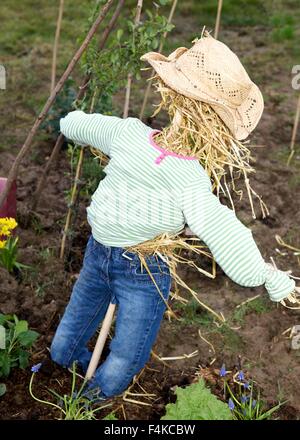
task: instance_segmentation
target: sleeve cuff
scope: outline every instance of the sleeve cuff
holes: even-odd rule
[[[278,302],[285,298],[294,291],[295,287],[295,282],[287,273],[274,268],[271,264],[266,264],[266,271],[265,286],[272,301]]]
[[[80,122],[80,121],[85,114],[83,111],[79,110],[75,110],[73,111],[68,113],[65,117],[61,118],[59,122],[60,126],[60,131],[67,139],[71,139],[72,140],[79,145],[84,146],[88,146],[88,144],[81,142],[78,138],[77,140],[77,135],[76,131],[77,127],[76,121]]]

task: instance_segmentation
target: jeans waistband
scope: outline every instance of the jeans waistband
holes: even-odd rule
[[[125,247],[109,246],[105,245],[102,243],[98,241],[92,236],[92,238],[97,247],[100,247],[103,252],[105,253],[108,258],[111,257],[114,259],[118,259],[127,258],[130,260],[139,258],[137,253],[134,252]],[[147,257],[145,258],[150,260],[155,259],[158,257],[156,256],[152,255]],[[166,262],[164,257],[161,262]],[[160,257],[159,260],[161,260]]]
[[[101,247],[102,251],[108,256],[112,256],[115,258],[120,258],[124,256],[130,258],[130,256],[134,255],[134,253],[133,252],[128,250],[129,249],[124,247],[110,246],[106,245],[98,241],[92,236],[94,243],[99,247]]]

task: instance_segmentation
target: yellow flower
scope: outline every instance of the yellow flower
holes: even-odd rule
[[[0,235],[3,235],[8,236],[12,233],[10,232],[17,227],[17,223],[15,219],[13,218],[0,218]]]
[[[5,225],[6,226],[3,226],[1,230],[1,234],[6,236],[10,234],[11,233],[9,228]]]
[[[0,249],[4,248],[6,243],[6,241],[1,241],[0,239]]]

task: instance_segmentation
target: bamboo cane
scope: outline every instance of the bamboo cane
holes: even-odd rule
[[[150,92],[152,83],[152,80],[149,80],[148,83],[141,109],[140,112],[139,117],[142,121]],[[172,5],[168,19],[168,25],[172,22],[175,11],[178,1],[179,0],[174,0]],[[163,34],[158,51],[160,53],[161,53],[168,33],[167,31]],[[155,72],[153,68],[150,75],[150,78],[154,76]]]
[[[13,182],[17,176],[19,166],[23,158],[28,152],[30,150],[32,141],[38,129],[43,121],[56,98],[57,95],[61,90],[65,82],[68,78],[87,47],[102,22],[107,14],[113,3],[113,0],[108,0],[101,10],[97,18],[90,29],[82,44],[73,57],[59,81],[50,95],[43,108],[36,120],[28,135],[11,168],[8,177],[5,188],[0,195],[0,207],[1,207],[11,188]]]
[[[55,86],[56,80],[56,75],[57,57],[58,47],[62,21],[64,5],[64,0],[60,0],[59,11],[57,20],[55,38],[54,42],[53,55],[52,63],[51,78],[51,87],[50,92],[52,92]]]
[[[76,197],[77,193],[78,184],[81,172],[84,154],[84,148],[82,147],[80,151],[79,159],[78,160],[76,172],[75,174],[74,185],[72,189],[71,198],[66,219],[62,240],[60,252],[60,258],[63,259],[64,255],[67,236],[67,235],[71,221],[72,212]]]
[[[93,377],[101,356],[111,325],[113,318],[115,310],[116,304],[110,303],[103,322],[92,356],[86,373],[85,380],[89,380]]]
[[[299,95],[296,112],[293,129],[290,148],[291,151],[287,162],[287,166],[289,166],[292,159],[294,155],[295,151],[296,136],[297,134],[299,124],[300,114],[300,95]]]
[[[129,109],[129,105],[131,90],[132,79],[132,75],[130,72],[128,75],[126,90],[125,101],[123,113],[123,118],[127,118],[128,116]],[[138,0],[136,10],[135,20],[134,23],[135,27],[139,24],[140,20],[143,3],[143,0]]]
[[[37,206],[42,192],[45,185],[46,179],[50,169],[58,154],[63,144],[64,140],[64,135],[60,134],[57,139],[53,149],[38,183],[37,188],[32,198],[32,204],[31,206],[32,210],[35,210]],[[99,45],[98,51],[102,50],[110,34],[114,27],[122,9],[124,5],[125,0],[119,0],[117,7],[109,23],[105,29],[102,35]],[[84,95],[90,80],[91,74],[85,75],[85,77],[80,87],[76,99],[78,101],[80,101]]]
[[[84,151],[85,147],[81,147],[78,161],[75,174],[74,183],[71,194],[71,200],[69,206],[65,224],[61,246],[60,254],[60,258],[63,259],[65,250],[66,242],[67,237],[71,221],[72,213],[75,203],[77,195],[78,185],[81,173],[82,166],[84,157]],[[98,89],[96,88],[92,97],[89,113],[93,113],[97,94],[98,94]]]
[[[220,27],[221,15],[222,10],[223,0],[219,0],[218,3],[218,7],[216,21],[214,33],[214,38],[217,39],[218,37]]]

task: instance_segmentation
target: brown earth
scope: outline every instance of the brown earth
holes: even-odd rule
[[[281,399],[290,399],[278,415],[282,419],[300,419],[300,375],[299,352],[291,349],[291,341],[284,331],[300,323],[299,312],[279,307],[267,300],[264,288],[243,288],[230,281],[219,268],[217,278],[213,281],[185,269],[182,273],[185,278],[199,293],[199,297],[215,310],[224,314],[230,324],[221,330],[214,323],[205,324],[206,315],[199,307],[195,311],[194,318],[188,321],[184,309],[174,306],[183,322],[164,320],[153,351],[160,356],[178,356],[199,350],[196,356],[182,360],[170,361],[165,365],[153,356],[138,381],[145,391],[157,395],[152,401],[146,397],[138,399],[151,405],[147,406],[126,402],[117,397],[112,406],[119,418],[136,419],[158,419],[164,412],[164,404],[175,399],[171,389],[175,385],[184,385],[191,382],[200,367],[207,368],[212,372],[225,362],[228,369],[241,365],[257,382],[266,401],[271,405]],[[16,313],[20,318],[28,320],[31,328],[39,332],[41,336],[32,351],[31,363],[45,362],[40,374],[36,376],[35,393],[41,398],[48,397],[45,387],[54,388],[61,394],[69,392],[70,374],[48,360],[48,348],[71,291],[72,286],[79,271],[86,241],[89,231],[85,216],[86,199],[80,202],[77,215],[72,249],[66,262],[59,261],[58,255],[61,238],[61,231],[67,208],[63,192],[69,189],[70,182],[66,172],[70,167],[63,151],[49,176],[42,200],[33,216],[28,209],[33,191],[44,167],[44,158],[49,156],[53,142],[45,140],[36,143],[34,153],[26,158],[21,167],[18,179],[18,215],[20,243],[20,261],[32,266],[34,270],[25,272],[19,280],[0,269],[0,313]],[[295,157],[290,169],[285,165],[287,148],[291,134],[292,118],[296,100],[295,93],[289,83],[290,66],[277,62],[278,48],[264,44],[265,30],[259,27],[243,31],[232,28],[222,34],[223,40],[234,48],[245,61],[254,79],[261,87],[266,100],[265,112],[253,138],[257,172],[252,178],[253,188],[262,195],[270,210],[270,218],[252,220],[246,200],[238,204],[238,215],[252,230],[257,243],[267,261],[271,255],[282,270],[292,269],[295,276],[300,276],[300,268],[296,259],[290,251],[285,257],[277,253],[275,235],[278,234],[299,249],[300,200],[299,193],[299,156]],[[1,399],[1,419],[51,419],[59,416],[57,412],[32,400],[28,392],[30,373],[30,369],[24,371],[14,370],[6,382],[7,392]],[[237,305],[258,294],[265,298],[262,312],[251,310],[239,321],[232,320]],[[11,150],[0,153],[0,174],[6,176],[19,146],[12,146]],[[198,330],[213,345],[215,352],[199,336]],[[216,384],[210,383],[218,395],[218,379]],[[137,383],[134,387],[135,392],[142,392]],[[159,120],[154,123],[159,126],[164,120]],[[213,365],[209,366],[214,357]]]

